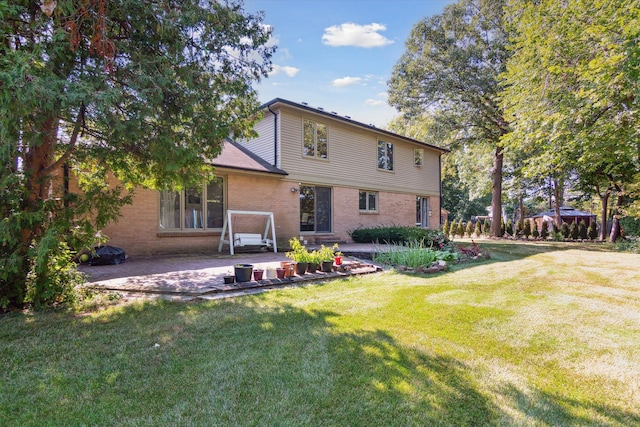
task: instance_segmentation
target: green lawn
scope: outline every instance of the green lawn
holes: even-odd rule
[[[609,252],[585,245],[485,243],[493,258],[485,262],[457,265],[447,273],[431,276],[407,275],[390,272],[270,292],[231,300],[201,303],[134,302],[83,313],[51,312],[6,315],[0,319],[0,360],[3,368],[0,389],[0,425],[306,425],[310,426],[503,425],[640,425],[640,255]]]

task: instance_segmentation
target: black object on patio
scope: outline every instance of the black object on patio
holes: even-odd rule
[[[105,246],[94,247],[95,253],[90,261],[90,265],[94,266],[101,265],[116,265],[125,262],[126,258],[125,251],[122,249],[117,247],[105,245]]]

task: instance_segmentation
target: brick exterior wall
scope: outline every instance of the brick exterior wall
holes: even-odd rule
[[[102,232],[110,238],[108,244],[122,248],[130,255],[174,254],[189,253],[217,253],[221,230],[184,232],[163,232],[158,229],[159,195],[158,191],[139,188],[135,192],[133,205],[124,206],[120,220],[106,227]],[[286,250],[290,237],[299,236],[299,193],[290,190],[299,184],[278,178],[255,175],[229,174],[226,178],[226,209],[274,212],[274,217],[277,243],[280,250]],[[326,239],[350,242],[349,231],[359,227],[369,227],[383,225],[415,225],[415,195],[384,192],[378,194],[379,210],[375,213],[360,213],[358,206],[359,190],[354,188],[332,187],[333,233],[328,234],[302,233],[305,239],[312,243]],[[263,233],[266,219],[259,216],[234,216],[232,226],[234,232]],[[430,198],[430,210],[438,213],[439,199]],[[431,228],[438,228],[438,215],[430,217]],[[228,254],[228,246],[224,245],[223,252]]]

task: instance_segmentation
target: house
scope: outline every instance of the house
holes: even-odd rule
[[[255,127],[258,138],[225,143],[221,154],[212,161],[218,180],[182,191],[157,191],[138,188],[133,203],[122,210],[123,218],[103,229],[111,245],[122,247],[130,254],[213,252],[217,249],[228,210],[273,212],[276,239],[279,247],[286,247],[291,236],[302,236],[311,243],[350,241],[349,231],[359,227],[394,224],[438,229],[441,221],[441,201],[440,158],[447,150],[352,120],[350,117],[282,99],[275,99],[261,106],[264,114]],[[233,232],[263,233],[266,218],[248,215],[232,216]]]
[[[587,227],[589,227],[591,223],[596,221],[596,215],[567,206],[562,206],[560,209],[560,215],[562,223],[566,223],[570,225],[573,223],[580,223],[583,219]],[[551,224],[555,223],[555,219],[556,213],[554,209],[537,214],[532,217],[540,230],[544,221],[548,222],[551,229]]]

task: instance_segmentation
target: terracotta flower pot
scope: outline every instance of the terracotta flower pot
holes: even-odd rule
[[[289,268],[276,268],[276,275],[278,279],[284,279],[286,276],[287,272],[291,271],[290,270],[290,265]]]
[[[253,273],[254,280],[257,281],[262,280],[263,276],[264,270],[254,270]]]

